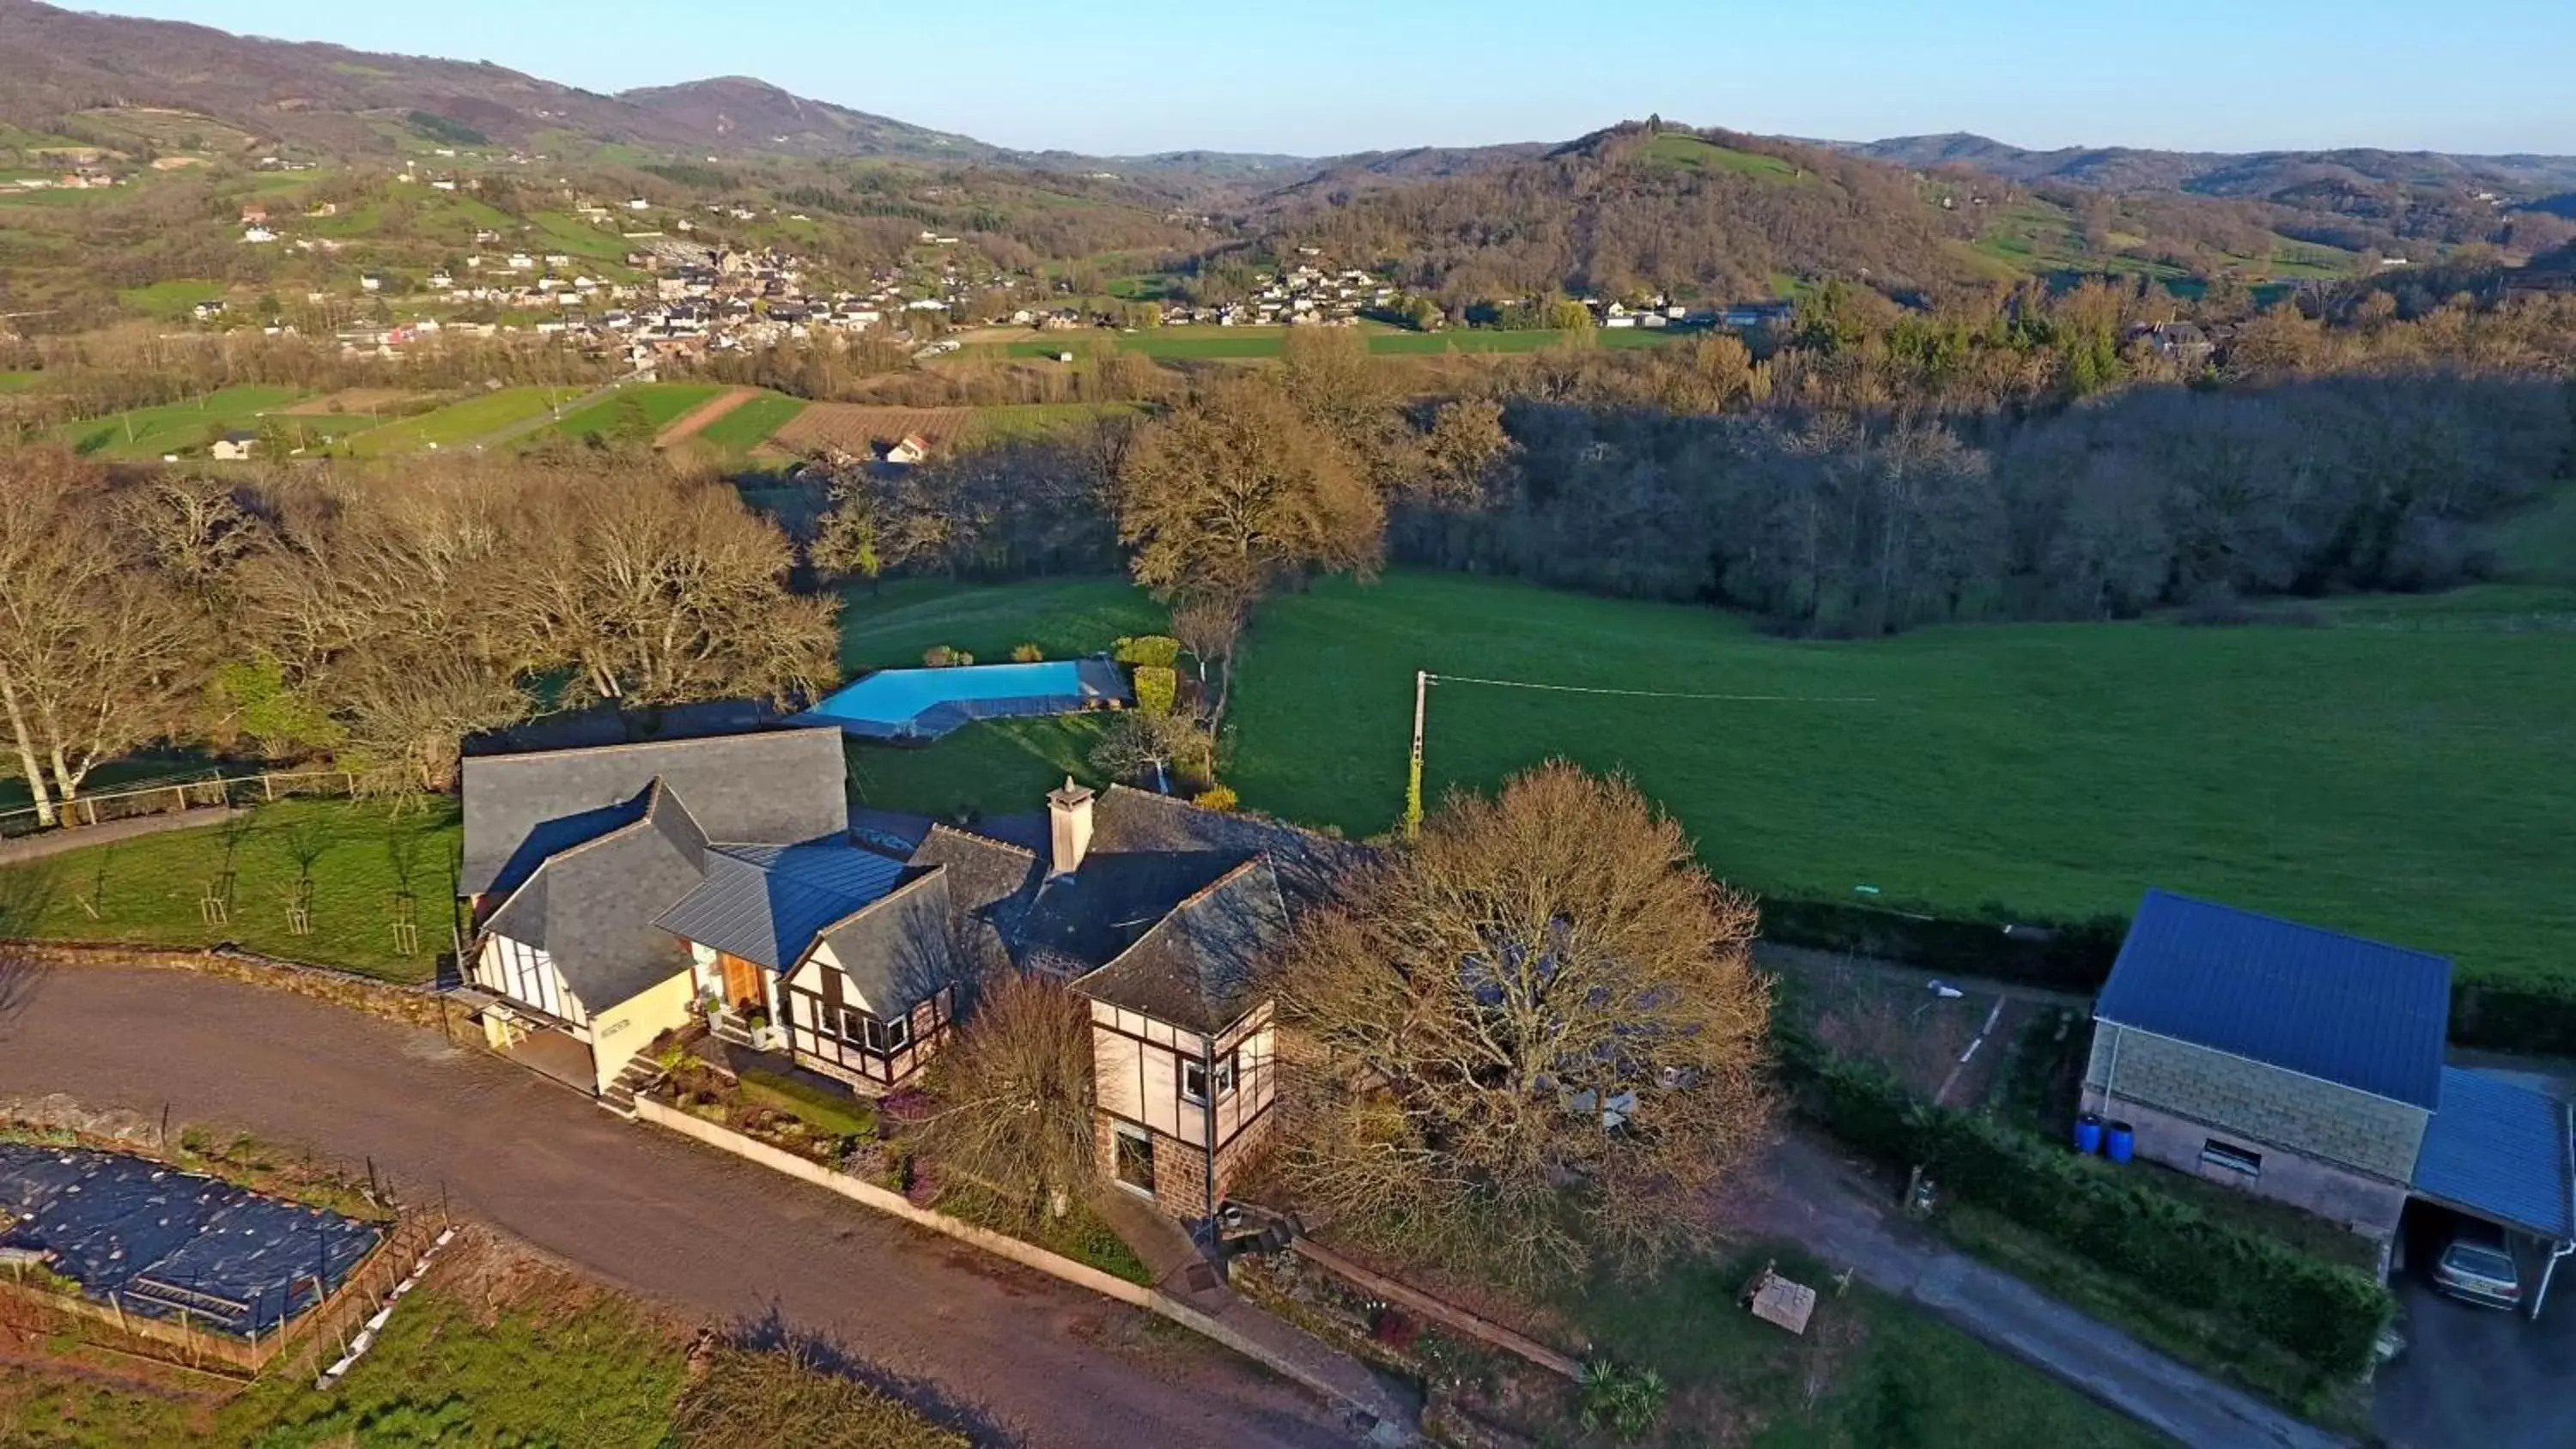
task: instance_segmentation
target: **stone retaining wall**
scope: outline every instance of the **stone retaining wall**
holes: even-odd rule
[[[424,1028],[446,1031],[451,1010],[443,995],[428,987],[399,985],[344,971],[283,961],[237,950],[204,950],[124,945],[95,945],[44,941],[0,940],[0,962],[23,963],[43,968],[75,969],[100,966],[192,971],[298,995]]]

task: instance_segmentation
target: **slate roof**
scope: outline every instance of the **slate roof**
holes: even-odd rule
[[[1236,1022],[1255,1003],[1265,953],[1287,930],[1288,918],[1277,875],[1268,857],[1243,862],[1177,905],[1112,960],[1072,984],[1078,993],[1194,1031],[1213,1034]]]
[[[464,853],[458,888],[461,896],[511,892],[550,855],[635,820],[646,786],[658,778],[682,796],[711,840],[797,842],[841,835],[848,825],[841,736],[837,730],[799,728],[706,738],[467,758],[463,764]]]
[[[657,910],[701,883],[710,853],[705,834],[673,792],[655,780],[636,819],[546,858],[486,923],[489,932],[546,951],[572,993],[589,1013],[604,1011],[690,967],[690,955],[677,939],[652,923]]]
[[[2440,1074],[2440,1105],[2427,1127],[2412,1180],[2416,1192],[2553,1239],[2576,1239],[2576,1177],[2571,1174],[2568,1108],[2540,1093],[2489,1074],[2445,1067]]]
[[[2440,1105],[2451,965],[2443,958],[2159,891],[2147,893],[2096,1006],[2098,1018],[2297,1072],[2431,1111]]]
[[[949,873],[944,868],[918,873],[887,895],[824,930],[822,942],[868,1009],[881,1016],[897,1014],[961,978],[950,929],[953,912]]]
[[[910,859],[915,866],[943,869],[950,906],[988,964],[1008,963],[1028,907],[1037,891],[1043,869],[1033,851],[1021,847],[942,825],[932,827]]]
[[[704,880],[664,909],[654,922],[660,929],[775,970],[792,968],[826,927],[893,890],[905,868],[898,860],[842,843],[817,842],[797,845],[715,845],[708,850]]]

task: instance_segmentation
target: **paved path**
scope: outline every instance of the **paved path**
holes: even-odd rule
[[[760,389],[748,387],[734,387],[720,393],[666,426],[654,440],[654,448],[666,449],[702,431],[718,419],[760,395]]]
[[[366,1156],[418,1198],[445,1189],[453,1205],[615,1283],[713,1319],[767,1321],[829,1336],[911,1398],[966,1425],[979,1443],[1131,1449],[1141,1446],[1329,1446],[1350,1440],[1338,1419],[1306,1394],[1173,1326],[869,1213],[820,1190],[612,1117],[584,1099],[472,1047],[300,998],[181,972],[72,966],[42,973],[0,997],[0,1095],[64,1093],[93,1108],[119,1106],[252,1130],[356,1163]]]
[[[248,813],[245,809],[217,806],[207,806],[155,815],[138,816],[91,825],[71,826],[0,842],[0,866],[15,864],[100,844],[155,834],[215,825]]]
[[[1754,1195],[1732,1216],[1752,1230],[1796,1243],[1833,1265],[1855,1268],[1861,1281],[1925,1307],[1955,1325],[2197,1449],[2341,1449],[2348,1441],[2271,1408],[2248,1394],[2216,1382],[2009,1276],[1944,1247],[1882,1205],[1879,1187],[1808,1139],[1793,1136],[1778,1148],[1769,1190]]]

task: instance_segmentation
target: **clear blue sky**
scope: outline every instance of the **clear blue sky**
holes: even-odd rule
[[[1768,133],[1855,139],[1966,129],[2027,146],[2118,144],[2224,150],[2370,145],[2414,150],[2576,152],[2576,0],[2170,0],[2148,7],[1991,0],[1310,0],[1285,4],[1163,0],[435,0],[64,0],[77,6],[195,21],[254,34],[497,63],[602,92],[729,73],[754,75],[798,93],[1008,146],[1111,154],[1190,148],[1303,153],[1562,138],[1643,115]]]

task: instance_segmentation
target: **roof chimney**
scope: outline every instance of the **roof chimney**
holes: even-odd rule
[[[1075,873],[1087,852],[1092,839],[1094,791],[1076,784],[1069,775],[1062,788],[1048,793],[1051,851],[1050,874],[1060,876]]]

